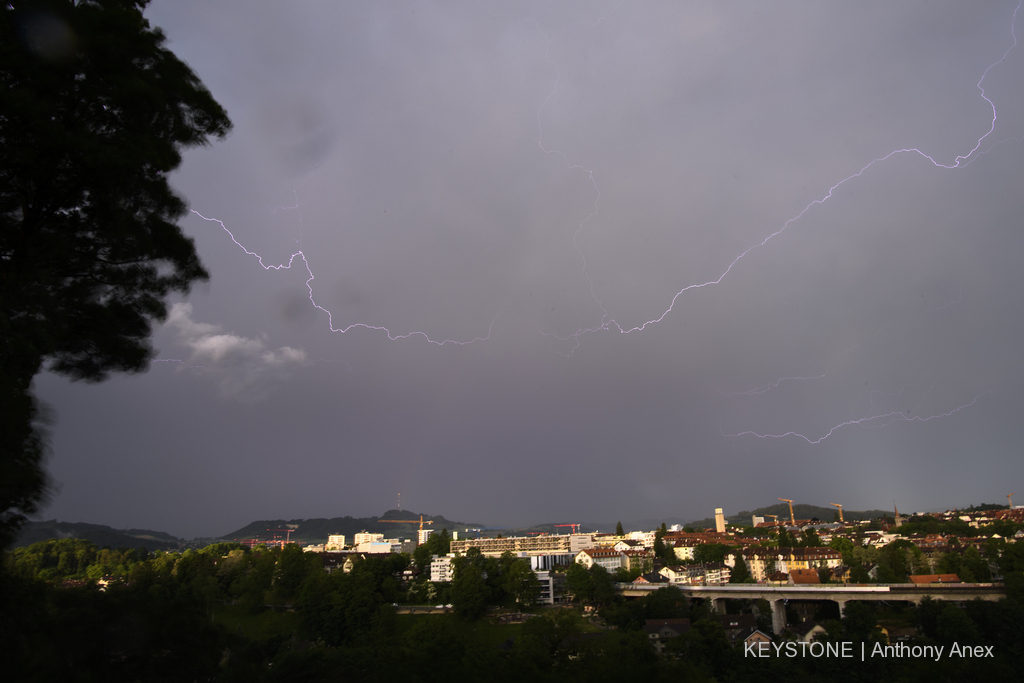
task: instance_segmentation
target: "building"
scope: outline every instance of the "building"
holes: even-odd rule
[[[358,546],[365,543],[373,543],[382,542],[384,539],[384,534],[380,533],[371,533],[364,531],[354,535],[354,545]]]
[[[575,556],[571,553],[541,555],[529,555],[526,553],[521,553],[519,557],[529,560],[531,568],[534,572],[551,571],[557,566],[567,565],[572,564]]]
[[[723,508],[715,508],[715,515],[716,533],[724,534],[726,530],[724,514]]]
[[[645,548],[634,548],[621,551],[625,558],[625,566],[630,572],[639,570],[641,573],[651,571],[653,567],[654,554],[652,550]]]
[[[653,549],[657,532],[653,531],[648,532],[634,531],[626,535],[627,540],[638,542],[645,548]]]
[[[333,550],[338,551],[345,549],[346,535],[329,535],[325,548],[328,552]]]
[[[793,584],[820,584],[820,578],[816,569],[809,569],[793,568],[790,572],[790,582]]]
[[[433,556],[430,566],[430,582],[451,582],[453,574],[452,560],[455,554],[449,554],[445,556]]]
[[[601,566],[606,570],[613,573],[619,569],[627,566],[627,558],[625,553],[609,548],[591,548],[580,551],[575,557],[575,562],[584,566],[588,569],[595,565]]]
[[[789,573],[797,569],[817,569],[823,567],[833,570],[842,565],[842,556],[840,552],[830,547],[790,548],[754,547],[746,547],[740,552],[752,577],[758,582],[766,580],[768,576],[776,572]],[[731,566],[735,566],[735,554],[728,556],[725,562]]]
[[[569,534],[565,535],[541,535],[521,537],[485,538],[451,540],[450,551],[464,555],[469,548],[478,548],[485,556],[499,556],[507,551],[517,555],[524,553],[528,556],[570,553],[575,554],[585,548],[591,547],[593,540],[593,534]]]
[[[421,545],[427,542],[428,538],[433,531],[432,529],[420,529],[417,533],[417,543]]]
[[[358,553],[378,554],[383,554],[403,551],[401,542],[396,539],[391,539],[385,540],[381,540],[372,542],[358,543],[355,548]]]
[[[682,618],[680,619],[649,619],[645,621],[644,630],[655,649],[658,654],[662,653],[666,645],[665,641],[681,636],[688,632],[691,626],[689,618]]]
[[[729,582],[731,575],[731,569],[726,564],[719,562],[685,565],[676,565],[662,568],[659,573],[667,578],[669,582],[675,585],[723,585]]]
[[[536,599],[537,604],[546,604],[548,605],[565,603],[565,572],[538,571],[534,571],[539,583],[539,589]]]

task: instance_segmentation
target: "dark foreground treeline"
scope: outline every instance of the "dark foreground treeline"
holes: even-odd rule
[[[500,626],[492,615],[472,618],[481,599],[490,604],[515,604],[516,563],[495,559],[479,566],[464,564],[464,585],[441,586],[462,614],[400,615],[393,604],[416,600],[423,585],[407,587],[399,577],[415,560],[402,555],[356,561],[351,572],[324,573],[319,557],[293,548],[252,551],[228,543],[182,554],[100,549],[82,540],[50,541],[7,554],[0,578],[0,634],[3,680],[20,681],[503,681],[769,681],[889,681],[1018,680],[1024,668],[1022,568],[1007,566],[1011,597],[998,603],[972,602],[961,607],[932,601],[901,614],[922,630],[916,644],[993,646],[994,659],[899,659],[753,658],[729,644],[717,617],[700,603],[691,604],[677,589],[665,588],[635,602],[607,596],[599,620],[586,619],[575,609],[542,610],[522,624]],[[868,649],[881,640],[876,609],[869,603],[849,603],[844,618],[824,621],[830,640],[868,643]],[[689,632],[668,642],[662,655],[657,655],[643,627],[645,619],[690,618]],[[749,609],[754,605],[735,603],[732,608]],[[103,577],[114,578],[101,592]]]

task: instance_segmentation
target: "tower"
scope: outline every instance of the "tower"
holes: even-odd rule
[[[721,533],[725,533],[726,528],[725,524],[724,513],[722,508],[715,508],[715,516],[716,532]]]

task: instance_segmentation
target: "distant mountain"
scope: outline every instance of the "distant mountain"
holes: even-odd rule
[[[384,534],[389,538],[399,537],[414,538],[419,528],[420,513],[394,509],[379,516],[362,518],[344,517],[333,518],[258,520],[221,537],[225,540],[256,538],[270,540],[275,536],[284,537],[285,532],[269,530],[292,529],[289,539],[310,543],[325,543],[329,535],[345,534],[349,543],[355,534],[364,531]],[[423,514],[424,523],[432,520],[433,524],[424,524],[424,528],[440,531],[444,527],[450,532],[456,530],[464,533],[469,529],[483,528],[482,525],[449,520],[440,515],[433,516]],[[400,520],[417,520],[414,522],[380,522],[381,519]]]
[[[753,516],[777,515],[779,523],[790,520],[789,506],[785,502],[749,511],[742,511],[734,515],[725,516],[728,524],[747,526],[751,525]],[[807,504],[793,504],[793,514],[797,520],[817,519],[823,522],[831,522],[838,519],[837,515],[838,509],[834,507],[823,507]],[[844,509],[843,514],[845,521],[853,521],[877,519],[885,515],[892,516],[891,512],[880,510],[856,511]],[[715,528],[715,521],[713,517],[692,521],[686,525],[695,528]],[[767,516],[765,521],[771,521]]]
[[[108,526],[84,523],[50,521],[28,522],[13,545],[12,549],[52,539],[72,538],[85,539],[101,547],[108,546],[112,548],[136,548],[143,547],[150,551],[161,550],[176,550],[183,541],[164,532],[138,529],[114,529]]]

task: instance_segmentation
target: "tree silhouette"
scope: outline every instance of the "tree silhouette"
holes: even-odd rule
[[[28,514],[36,511],[46,492],[46,479],[42,464],[47,445],[41,425],[42,411],[31,392],[31,380],[44,368],[74,379],[100,382],[112,372],[140,372],[149,365],[152,324],[167,317],[166,295],[187,292],[194,282],[208,278],[191,241],[173,222],[186,212],[185,202],[171,191],[166,175],[181,163],[180,151],[226,135],[231,125],[228,117],[190,68],[164,47],[165,36],[142,16],[148,0],[12,0],[0,15],[0,513],[0,548],[8,543]]]

